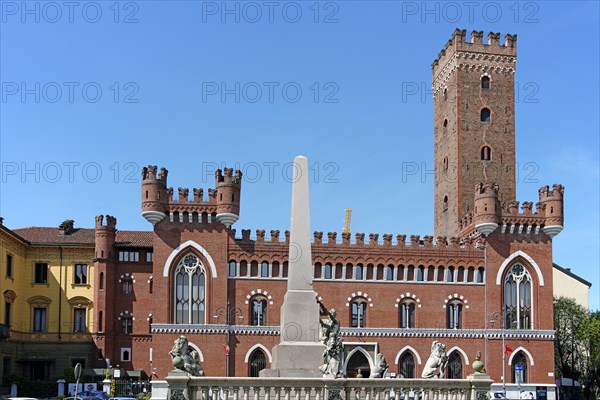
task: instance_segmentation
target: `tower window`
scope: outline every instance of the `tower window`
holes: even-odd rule
[[[483,76],[481,79],[481,88],[484,89],[489,89],[490,87],[490,78],[487,76]]]
[[[448,97],[448,93],[447,88],[444,88],[443,95],[444,101],[447,101]]]
[[[448,196],[446,195],[443,200],[443,212],[447,211],[448,209]]]
[[[443,159],[443,170],[447,170],[448,168],[448,156],[445,156]]]
[[[480,121],[486,123],[490,123],[491,121],[491,113],[489,109],[487,108],[483,108],[480,113]]]
[[[491,148],[488,146],[483,146],[481,149],[481,160],[484,161],[491,161]]]
[[[449,120],[445,119],[443,125],[443,134],[446,135],[448,131],[448,121]]]

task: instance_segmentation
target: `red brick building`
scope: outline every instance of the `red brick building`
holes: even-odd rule
[[[377,352],[384,353],[392,372],[408,377],[420,377],[435,339],[445,343],[449,361],[446,376],[459,378],[468,375],[479,350],[488,372],[496,382],[502,381],[502,356],[506,346],[513,350],[506,355],[506,383],[514,382],[521,373],[525,383],[553,384],[554,378],[552,259],[552,239],[563,227],[563,186],[541,187],[535,208],[531,202],[516,202],[515,165],[514,81],[517,36],[506,35],[501,45],[499,34],[489,34],[487,44],[482,43],[483,32],[474,32],[468,42],[465,31],[456,30],[433,64],[435,176],[435,236],[380,234],[343,234],[315,232],[313,246],[314,288],[327,306],[335,308],[342,323],[348,376],[355,376],[359,370],[366,377]],[[189,189],[179,189],[176,197],[167,184],[167,170],[151,166],[143,169],[142,214],[153,226],[153,232],[118,233],[115,217],[96,217],[93,313],[96,368],[103,368],[108,358],[111,364],[163,378],[172,368],[168,354],[176,338],[183,334],[197,347],[206,375],[249,376],[270,365],[272,347],[279,342],[281,328],[290,339],[297,333],[294,326],[279,327],[279,311],[286,288],[289,237],[286,232],[257,230],[253,240],[249,229],[240,233],[230,227],[240,215],[242,177],[238,170],[217,171],[214,190],[193,189],[193,199],[189,199]],[[226,357],[231,365],[226,372]],[[229,342],[229,356],[224,347]]]

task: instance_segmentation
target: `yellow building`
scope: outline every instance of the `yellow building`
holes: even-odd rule
[[[592,284],[572,272],[570,268],[564,268],[559,265],[554,263],[553,266],[553,283],[554,297],[566,297],[574,299],[578,304],[583,306],[586,310],[589,309],[589,290]]]
[[[4,226],[0,218],[0,292],[3,296],[4,304],[0,309],[0,356],[2,360],[0,367],[0,377],[15,374],[30,380],[46,380],[62,375],[64,369],[73,366],[78,362],[90,366],[94,348],[90,332],[93,332],[93,285],[94,229],[74,229],[72,220],[66,221],[56,228],[28,228],[11,230]]]

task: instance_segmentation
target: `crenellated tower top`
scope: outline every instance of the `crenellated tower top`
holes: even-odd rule
[[[207,189],[208,198],[204,199],[204,190],[200,188],[192,188],[193,198],[189,198],[190,192],[189,188],[178,187],[177,192],[177,198],[174,197],[174,191],[172,187],[167,187],[167,178],[168,172],[165,168],[161,168],[159,174],[157,166],[150,166],[142,168],[142,216],[154,225],[162,221],[169,215],[170,222],[188,222],[209,223],[215,220],[229,227],[239,218],[240,195],[242,175],[240,171],[227,168],[215,171],[215,189]]]

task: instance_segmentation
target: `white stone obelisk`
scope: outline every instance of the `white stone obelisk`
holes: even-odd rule
[[[298,156],[294,159],[294,172],[292,186],[292,198],[287,289],[281,309],[281,325],[280,343],[273,348],[273,361],[271,369],[261,371],[261,376],[300,377],[321,377],[322,373],[318,369],[323,362],[323,354],[324,346],[319,340],[319,307],[316,301],[316,294],[312,287],[313,275],[313,268],[311,250],[308,161],[306,157]]]

